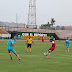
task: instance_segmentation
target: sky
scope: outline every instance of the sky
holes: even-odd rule
[[[72,0],[36,0],[36,14],[37,18],[36,16],[37,20],[37,25],[45,24],[49,22],[47,21],[50,21],[52,17],[53,18],[56,20],[55,25],[58,26],[56,25],[60,26],[64,26],[62,25],[66,26],[70,25],[68,26],[72,25]],[[27,24],[28,18],[28,14],[29,4],[29,0],[0,0],[0,21],[9,22],[16,22],[16,12],[18,16],[18,21],[19,23],[23,23]]]

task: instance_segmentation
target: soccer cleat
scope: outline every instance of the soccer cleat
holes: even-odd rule
[[[18,59],[21,60],[21,59],[22,58]]]
[[[47,56],[47,58],[50,58],[50,56]]]
[[[12,57],[11,55],[11,59],[12,61]]]
[[[31,52],[30,51],[30,53],[31,53]]]

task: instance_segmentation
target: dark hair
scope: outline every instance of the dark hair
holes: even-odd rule
[[[13,39],[13,37],[10,38]]]
[[[67,38],[69,38],[68,36]]]
[[[52,40],[54,39],[49,39]]]

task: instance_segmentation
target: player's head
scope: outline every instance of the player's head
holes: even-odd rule
[[[69,38],[70,37],[67,37],[67,41]]]
[[[53,40],[54,39],[50,39],[51,43]]]
[[[53,38],[53,36],[50,37]]]
[[[29,35],[29,40],[31,38]]]
[[[12,40],[15,38],[11,37]]]

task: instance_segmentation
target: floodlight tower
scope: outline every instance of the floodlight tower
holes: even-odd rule
[[[28,21],[27,25],[36,25],[36,0],[29,0],[29,8],[28,17]]]

